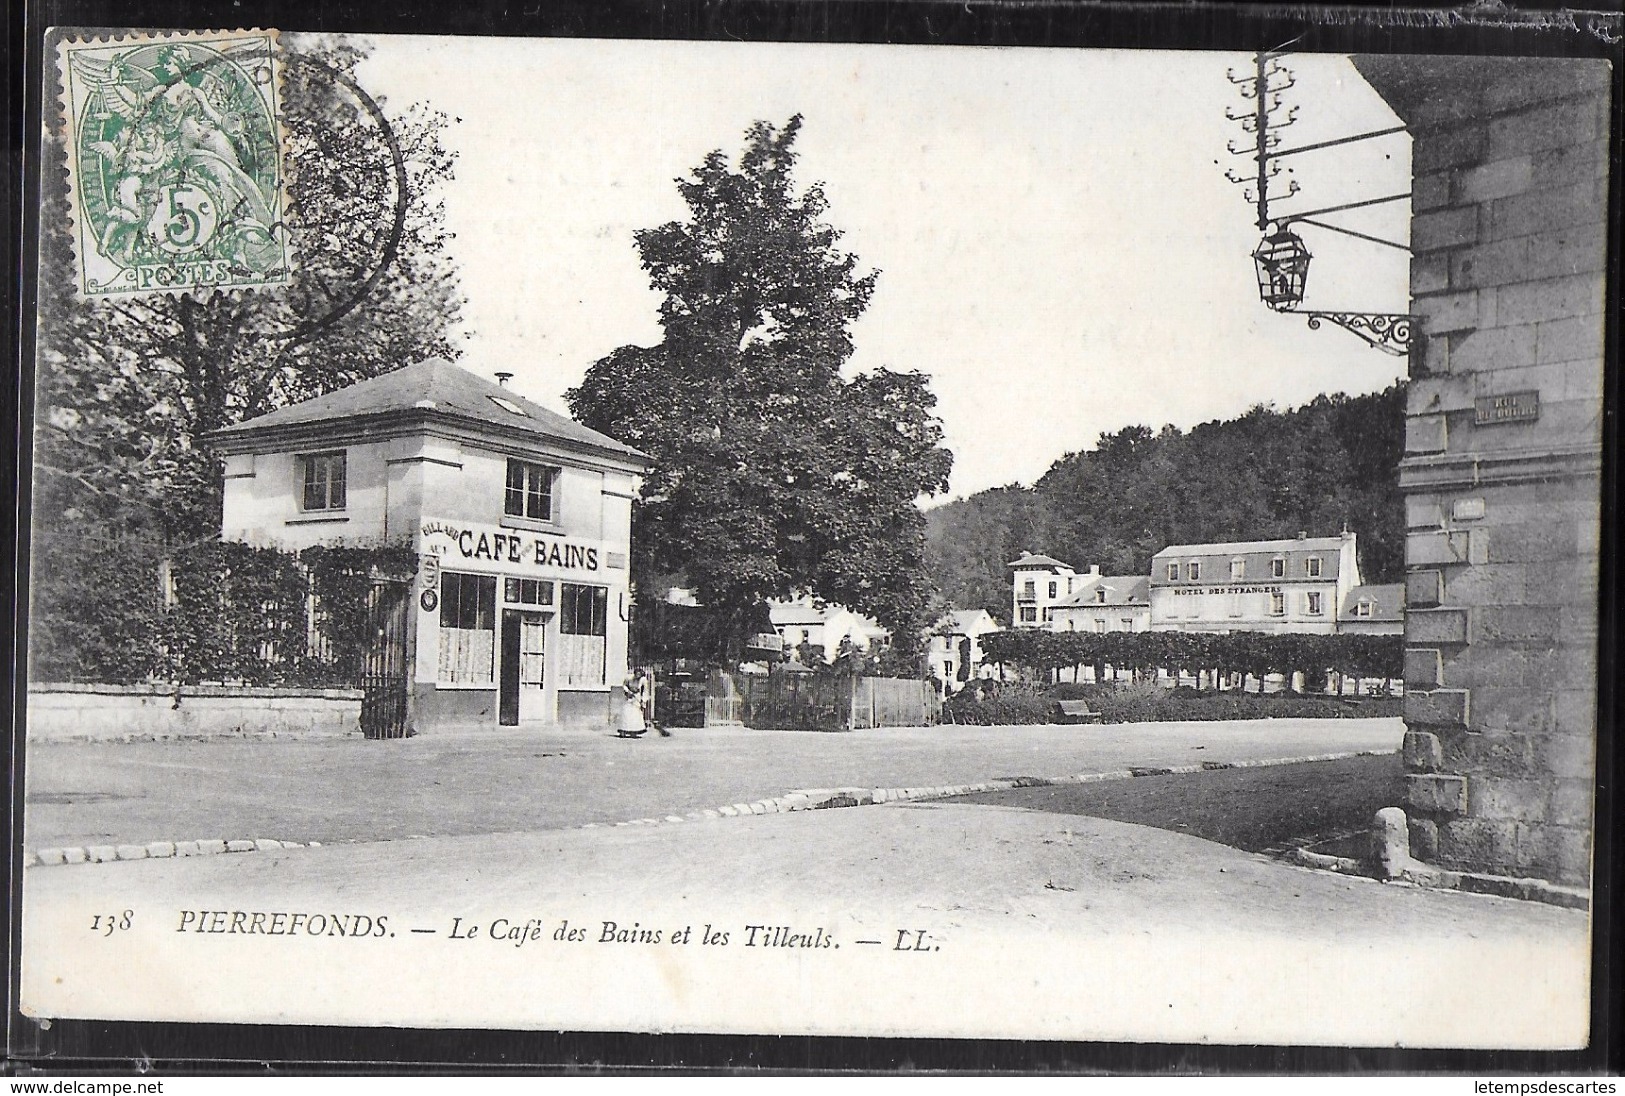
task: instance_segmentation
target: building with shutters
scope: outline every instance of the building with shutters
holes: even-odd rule
[[[1404,627],[1405,588],[1400,584],[1364,584],[1359,573],[1356,534],[1347,532],[1337,536],[1168,546],[1154,556],[1150,575],[1104,576],[1096,565],[1081,573],[1053,557],[1027,552],[1009,565],[1013,572],[1013,618],[1016,627],[1099,632],[1167,630],[1214,632],[1248,631],[1332,634],[1401,634]]]
[[[1112,576],[1100,574],[1098,567],[1092,567],[1088,573],[1076,577],[1071,594],[1046,608],[1046,627],[1056,631],[1125,632],[1150,630],[1152,626],[1148,578],[1143,575]]]
[[[945,614],[928,638],[927,657],[931,675],[938,681],[940,690],[944,696],[957,691],[965,681],[992,675],[992,668],[983,665],[984,655],[981,640],[985,635],[1002,630],[995,619],[984,609],[951,610]]]
[[[225,465],[222,534],[227,539],[297,550],[320,544],[411,543],[419,566],[410,583],[381,591],[397,611],[378,629],[397,647],[369,659],[385,668],[378,685],[402,690],[405,732],[524,725],[606,726],[612,723],[627,667],[631,506],[648,462],[643,454],[451,363],[435,358],[216,431],[206,439]]]
[[[1154,555],[1149,578],[1152,626],[1159,630],[1218,632],[1243,631],[1331,634],[1337,632],[1338,616],[1347,593],[1361,584],[1357,561],[1355,533],[1345,532],[1341,536],[1240,542],[1171,545]]]

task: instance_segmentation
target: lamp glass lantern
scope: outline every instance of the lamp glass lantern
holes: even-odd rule
[[[1303,301],[1311,254],[1300,238],[1284,224],[1263,239],[1253,254],[1261,299],[1271,308],[1278,311],[1289,311]]]

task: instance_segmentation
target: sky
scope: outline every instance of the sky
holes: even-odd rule
[[[452,118],[443,139],[458,153],[456,176],[441,192],[466,300],[463,365],[477,372],[511,371],[522,394],[564,411],[563,395],[593,362],[622,345],[658,343],[657,298],[639,264],[632,233],[685,215],[674,184],[715,148],[737,153],[748,125],[802,113],[797,182],[823,182],[843,246],[881,275],[870,308],[855,325],[852,370],[882,367],[929,374],[955,464],[949,497],[1039,477],[1055,460],[1129,424],[1192,426],[1266,403],[1291,408],[1326,392],[1371,393],[1404,374],[1404,360],[1375,351],[1348,332],[1273,313],[1258,300],[1250,254],[1259,239],[1254,210],[1223,170],[1253,167],[1226,144],[1251,140],[1225,113],[1250,108],[1226,74],[1251,72],[1246,54],[1061,49],[402,37],[375,37],[359,78],[394,109],[422,101]],[[1282,94],[1299,108],[1282,148],[1397,126],[1398,120],[1343,56],[1295,54],[1284,60],[1297,83]],[[1300,230],[1313,258],[1304,308],[1405,312],[1408,255],[1307,226]],[[1303,190],[1274,209],[1290,213],[1409,191],[1409,136],[1400,134],[1283,159]],[[1406,201],[1327,217],[1353,230],[1406,243],[1410,207]]]

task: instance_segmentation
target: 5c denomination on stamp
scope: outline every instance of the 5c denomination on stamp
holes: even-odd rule
[[[293,248],[285,224],[285,166],[276,31],[242,31],[226,33],[135,33],[114,41],[66,39],[60,44],[59,61],[64,97],[71,211],[74,218],[78,288],[87,298],[282,286],[289,281]]]

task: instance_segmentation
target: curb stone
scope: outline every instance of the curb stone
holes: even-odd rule
[[[1328,872],[1388,885],[1412,886],[1422,889],[1446,890],[1534,902],[1583,911],[1591,910],[1591,893],[1579,888],[1564,886],[1543,879],[1499,876],[1440,868],[1414,860],[1393,879],[1385,880],[1378,877],[1370,865],[1360,859],[1315,853],[1300,847],[1288,850],[1284,861],[1305,869]]]
[[[781,796],[658,818],[650,817],[610,823],[584,823],[577,829],[656,825],[755,815],[775,814],[947,798],[1023,787],[1079,784],[1237,768],[1265,767],[1395,754],[1398,750],[1365,750],[1297,757],[1125,769],[1049,777],[1006,777],[975,783],[903,788],[849,787],[793,790]],[[113,846],[105,845],[38,849],[25,852],[25,866],[50,866],[78,863],[196,856],[323,847],[319,841],[301,842],[273,839],[220,839],[216,838]],[[1476,877],[1470,882],[1457,881],[1454,888],[1521,897],[1549,885],[1537,880],[1502,881]],[[1571,905],[1575,898],[1566,891],[1559,897],[1539,900]],[[1446,886],[1445,882],[1416,881],[1416,885]],[[1459,877],[1464,873],[1442,873]]]
[[[191,857],[203,855],[310,848],[321,848],[320,842],[301,842],[262,838],[258,839],[213,839],[152,842],[144,845],[138,844],[55,847],[24,851],[24,867]]]
[[[1039,787],[1132,779],[1155,776],[1180,775],[1236,768],[1266,767],[1348,759],[1357,757],[1394,755],[1399,750],[1362,750],[1294,757],[1232,762],[1206,762],[1175,766],[1150,766],[1049,777],[1026,776],[1004,777],[976,783],[918,787],[885,788],[851,787],[793,790],[776,797],[751,802],[726,805],[663,819],[649,818],[609,823],[586,823],[573,828],[581,829],[710,820],[714,819],[947,798],[1024,787]]]

